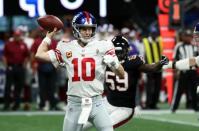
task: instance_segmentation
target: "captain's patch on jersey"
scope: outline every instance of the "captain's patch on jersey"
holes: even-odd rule
[[[66,56],[67,58],[71,58],[72,56],[72,51],[68,51],[70,52],[66,52]]]

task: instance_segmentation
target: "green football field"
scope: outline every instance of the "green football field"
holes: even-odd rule
[[[173,114],[168,111],[141,111],[139,114],[135,115],[135,117],[130,121],[126,124],[119,128],[115,129],[115,131],[199,131],[199,113],[197,113],[190,111],[180,111],[174,114]],[[62,131],[62,125],[64,116],[64,112],[0,112],[0,131]],[[90,130],[95,131],[95,129]]]

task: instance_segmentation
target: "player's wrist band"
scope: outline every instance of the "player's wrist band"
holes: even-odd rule
[[[43,40],[43,42],[47,43],[49,46],[51,43],[51,39],[50,38],[46,36]]]
[[[120,64],[120,63],[117,57],[114,57],[115,61],[114,59],[114,66],[113,64],[114,69],[118,69]]]

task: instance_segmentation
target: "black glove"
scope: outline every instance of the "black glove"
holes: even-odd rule
[[[162,66],[164,65],[168,65],[169,61],[169,60],[166,56],[162,55],[164,56],[161,56],[161,60],[159,61]]]

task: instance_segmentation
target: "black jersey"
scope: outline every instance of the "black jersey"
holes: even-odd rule
[[[106,73],[106,77],[105,82],[107,89],[107,98],[109,103],[114,106],[121,107],[125,107],[134,108],[135,106],[135,101],[136,89],[139,77],[140,77],[140,72],[138,69],[140,65],[144,64],[144,59],[143,61],[142,57],[136,55],[132,55],[134,56],[129,57],[129,59],[125,61],[122,65],[123,65],[125,71],[125,75],[124,79],[121,79],[117,76],[116,76],[114,72],[107,68]]]

